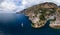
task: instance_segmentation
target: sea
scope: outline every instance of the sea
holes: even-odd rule
[[[31,23],[33,22],[30,21],[28,16],[26,16],[23,14],[10,13],[0,13],[0,35],[60,35],[60,29],[54,29],[50,27],[49,28],[50,20],[47,21],[44,27],[43,27],[36,29],[31,26]],[[23,22],[23,26],[21,25]]]

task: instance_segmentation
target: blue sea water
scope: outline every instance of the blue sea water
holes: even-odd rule
[[[3,35],[9,35],[7,34],[14,35],[60,35],[60,30],[50,28],[49,25],[49,21],[47,21],[46,25],[44,27],[37,29],[31,27],[31,21],[30,21],[28,16],[26,16],[23,14],[10,13],[0,13],[0,31],[3,31],[1,32],[0,33],[0,34],[3,33],[5,34]],[[23,27],[22,28],[21,23],[23,23]]]

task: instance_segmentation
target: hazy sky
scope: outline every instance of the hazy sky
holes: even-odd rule
[[[56,5],[60,5],[60,0],[0,0],[0,13],[15,13],[22,10],[26,8],[40,3],[47,2],[52,2],[58,4]]]

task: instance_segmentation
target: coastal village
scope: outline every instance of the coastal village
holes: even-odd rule
[[[48,2],[44,2],[46,3],[41,3],[37,5],[35,5],[26,9],[25,9],[22,11],[16,13],[21,14],[19,13],[24,14],[27,16],[29,16],[29,21],[30,19],[32,23],[31,24],[32,27],[35,28],[39,28],[44,27],[47,21],[50,20],[50,22],[49,26],[52,28],[56,29],[60,29],[60,7],[55,4],[56,3]]]

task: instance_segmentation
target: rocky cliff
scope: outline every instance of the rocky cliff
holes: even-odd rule
[[[31,26],[35,28],[39,28],[44,26],[46,23],[47,19],[54,15],[55,14],[58,7],[55,3],[47,2],[43,3],[41,3],[37,5],[35,5],[26,9],[25,9],[22,11],[16,13],[21,14],[19,13],[24,14],[27,16],[29,16],[29,19],[32,21]]]

